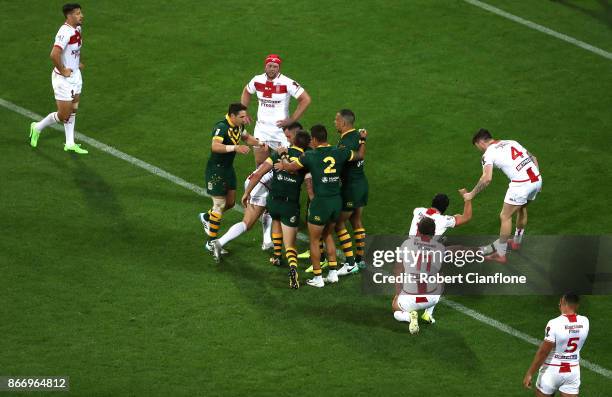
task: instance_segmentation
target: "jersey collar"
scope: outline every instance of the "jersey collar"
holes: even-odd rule
[[[320,145],[319,144],[316,148],[318,149],[319,148],[329,147],[332,146],[328,143]]]
[[[349,130],[344,132],[345,133],[342,133],[340,137],[342,138],[349,133],[355,131],[355,128],[353,128]]]
[[[234,128],[236,127],[231,121],[229,117],[229,114],[226,114],[225,117],[226,120],[230,126],[230,127]]]
[[[305,151],[301,148],[294,145],[293,145],[289,147],[297,150],[301,152],[302,153]]]

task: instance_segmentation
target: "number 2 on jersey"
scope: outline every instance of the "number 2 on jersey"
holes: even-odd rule
[[[515,160],[520,157],[522,158],[524,153],[518,150],[514,147],[512,145],[511,150],[511,154],[512,160]]]
[[[324,173],[328,174],[331,173],[335,173],[336,171],[336,169],[332,167],[334,167],[336,162],[334,158],[330,156],[326,157],[323,160],[324,164],[325,163],[329,165],[324,169]]]

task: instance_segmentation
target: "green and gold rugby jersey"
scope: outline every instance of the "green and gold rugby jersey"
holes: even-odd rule
[[[226,145],[239,145],[242,136],[245,132],[244,126],[235,126],[230,122],[229,115],[225,115],[225,119],[215,124],[212,131],[212,139]],[[211,152],[208,162],[214,164],[226,167],[232,167],[236,152],[218,153]]]
[[[310,172],[312,176],[313,188],[315,196],[331,196],[340,195],[341,181],[341,173],[347,162],[353,159],[355,154],[352,150],[345,148],[340,148],[328,145],[324,146],[321,145],[314,149],[306,152],[301,158],[296,161]]]
[[[296,173],[290,173],[286,171],[278,171],[274,170],[270,188],[270,197],[288,198],[289,201],[299,203],[301,188],[306,173],[304,170],[300,170]],[[304,152],[302,149],[296,146],[291,146],[288,150],[287,154],[288,154],[290,161],[296,161]],[[266,161],[270,164],[274,164],[280,161],[281,157],[278,153],[274,152]]]
[[[363,182],[365,179],[364,164],[365,160],[363,159],[358,161],[348,163],[344,166],[341,177],[343,184],[350,184],[358,182]],[[342,133],[337,146],[340,148],[346,148],[356,152],[358,152],[360,136],[358,131],[354,129]]]

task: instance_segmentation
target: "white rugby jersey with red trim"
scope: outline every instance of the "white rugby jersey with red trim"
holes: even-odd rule
[[[247,85],[247,91],[251,94],[257,93],[258,103],[257,123],[266,128],[278,128],[275,122],[289,118],[289,106],[291,97],[298,98],[305,90],[296,82],[290,78],[282,74],[277,74],[279,75],[270,82],[267,78],[266,73],[254,76]]]
[[[581,349],[587,338],[589,330],[589,321],[587,317],[574,314],[569,315],[562,315],[549,321],[546,327],[544,340],[555,344],[555,346],[546,359],[544,365],[560,367],[560,372],[570,372],[570,367],[575,366],[579,364]]]
[[[418,229],[418,223],[425,217],[431,218],[435,224],[435,235],[440,236],[444,234],[448,228],[454,228],[456,224],[456,220],[454,216],[444,215],[440,213],[437,209],[433,208],[418,207],[414,209],[409,234],[411,236],[416,236]]]
[[[438,283],[424,283],[418,282],[421,274],[435,275],[439,273],[442,267],[443,263],[444,254],[446,250],[444,246],[435,239],[431,239],[425,236],[414,236],[407,239],[400,248],[404,270],[403,271],[407,278],[411,274],[415,277],[411,280],[406,280],[403,285],[401,294],[416,295],[439,295],[442,293],[443,285]]]
[[[56,35],[54,45],[62,50],[61,55],[61,61],[64,67],[72,69],[74,71],[78,71],[80,62],[80,51],[82,44],[81,28],[79,25],[75,28],[65,23],[61,26]],[[59,69],[53,68],[56,73],[60,74]]]
[[[498,140],[489,146],[482,157],[482,166],[491,165],[499,169],[513,182],[536,182],[540,180],[540,173],[538,168],[532,159],[526,148],[525,148],[516,141],[512,140]]]

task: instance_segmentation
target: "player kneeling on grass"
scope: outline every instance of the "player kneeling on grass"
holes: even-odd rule
[[[207,192],[212,198],[213,206],[208,212],[199,214],[199,218],[209,239],[205,247],[212,252],[211,242],[217,238],[218,233],[223,213],[235,206],[236,176],[233,164],[235,153],[246,154],[250,151],[248,146],[239,144],[241,140],[252,146],[259,144],[258,140],[246,132],[244,127],[247,119],[247,111],[245,106],[239,103],[234,103],[229,106],[228,113],[223,120],[214,125],[212,132],[211,154],[208,161],[205,173]]]
[[[523,385],[527,388],[532,388],[532,376],[539,368],[539,374],[537,379],[535,395],[540,397],[547,396],[553,396],[558,390],[562,397],[578,396],[580,384],[580,351],[586,340],[589,332],[589,318],[577,314],[579,302],[579,296],[572,294],[566,294],[560,299],[559,308],[561,315],[549,321],[546,326],[544,340],[541,344],[523,380]]]
[[[329,284],[338,282],[336,255],[336,249],[333,239],[328,237],[333,230],[342,210],[342,204],[340,179],[343,168],[347,162],[363,160],[365,153],[365,141],[368,133],[363,129],[360,133],[360,139],[358,152],[345,148],[332,147],[327,141],[327,131],[323,125],[316,125],[311,128],[311,145],[314,150],[307,151],[304,155],[290,163],[283,161],[279,162],[274,165],[275,170],[294,172],[303,169],[307,170],[311,173],[314,193],[313,199],[309,206],[308,223],[311,256],[314,278],[307,281],[307,284],[319,288],[324,286],[326,280]],[[321,239],[325,240],[330,271],[324,281],[321,274],[319,244]]]
[[[445,248],[435,237],[436,225],[434,220],[429,217],[423,217],[418,223],[416,236],[409,237],[402,245],[400,249],[416,253],[412,255],[405,255],[405,262],[397,262],[394,275],[398,276],[402,274],[408,275],[412,274],[418,278],[421,273],[436,274],[441,270]],[[417,310],[425,310],[436,305],[440,298],[443,286],[437,283],[433,284],[410,282],[396,284],[396,294],[392,303],[395,319],[402,322],[409,322],[409,330],[411,334],[419,333],[418,315]],[[425,261],[421,260],[424,252],[432,253]],[[436,251],[443,255],[435,255]]]
[[[274,245],[274,255],[270,262],[278,266],[281,260],[281,237],[285,250],[285,254],[290,267],[289,276],[289,286],[295,289],[299,288],[297,265],[296,235],[298,231],[300,208],[300,198],[301,186],[305,177],[305,171],[301,170],[291,173],[287,171],[274,170],[270,188],[269,199],[267,203],[267,208],[272,218],[272,234]],[[283,154],[274,153],[262,164],[249,183],[242,198],[243,203],[248,201],[257,182],[267,172],[273,169],[273,165],[287,159],[291,161],[297,160],[309,146],[311,138],[307,132],[301,130],[294,134],[290,133],[287,137],[291,145]]]

